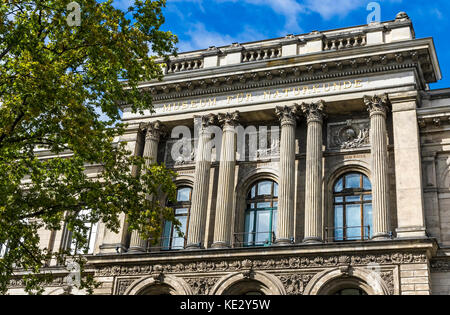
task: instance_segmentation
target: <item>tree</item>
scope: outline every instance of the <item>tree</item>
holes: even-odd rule
[[[39,249],[38,229],[59,230],[65,224],[72,232],[78,248],[87,248],[86,223],[103,221],[110,230],[117,231],[119,226],[118,215],[124,212],[129,219],[131,229],[137,230],[145,237],[158,239],[162,220],[176,221],[171,210],[158,202],[157,198],[144,198],[153,194],[166,194],[171,201],[175,196],[175,187],[172,181],[174,173],[160,165],[145,166],[144,158],[133,157],[123,145],[114,140],[124,132],[126,126],[120,123],[120,103],[131,104],[134,111],[152,110],[151,95],[138,89],[138,82],[161,79],[163,74],[155,58],[176,54],[176,37],[170,32],[161,30],[164,20],[162,10],[166,0],[138,0],[125,12],[114,8],[111,0],[99,3],[94,0],[76,0],[82,12],[77,27],[76,4],[68,6],[70,0],[45,0],[25,1],[1,0],[0,16],[0,244],[7,245],[8,251],[0,261],[0,292],[6,292],[8,283],[14,275],[14,271],[21,270],[29,272],[23,279],[28,293],[41,293],[43,281],[50,280],[41,273],[50,257],[65,258],[69,252],[52,252]],[[99,179],[90,179],[86,173],[86,164],[99,164],[103,167]],[[39,153],[43,150],[51,151],[55,156],[45,160]],[[92,289],[92,279],[85,278],[81,286]],[[131,168],[141,168],[139,174],[132,174]],[[79,262],[83,263],[82,257],[75,256]]]

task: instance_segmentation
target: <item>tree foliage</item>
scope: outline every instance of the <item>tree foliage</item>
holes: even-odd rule
[[[77,245],[86,248],[86,222],[104,222],[109,229],[117,232],[119,225],[118,215],[125,213],[130,220],[130,228],[139,230],[144,237],[159,237],[162,220],[174,220],[172,211],[158,202],[157,198],[145,198],[145,196],[165,194],[170,199],[174,199],[175,189],[172,180],[174,174],[162,165],[145,166],[144,158],[133,157],[117,139],[126,130],[126,126],[120,123],[120,103],[130,104],[135,112],[152,109],[151,96],[137,88],[139,82],[163,78],[161,68],[156,62],[156,58],[176,53],[176,36],[161,29],[164,19],[162,12],[166,0],[138,0],[125,12],[114,8],[112,1],[76,0],[81,9],[81,26],[70,26],[67,20],[69,13],[67,6],[70,0],[42,0],[28,1],[0,0],[0,244],[7,244],[8,252],[0,261],[0,292],[5,292],[14,272],[20,270],[31,273],[24,278],[28,292],[42,292],[42,281],[47,281],[46,277],[37,276],[52,257],[62,258],[68,252],[57,252],[42,248],[39,233],[42,229],[59,230],[66,226],[72,231]],[[87,173],[87,166],[99,166],[101,171],[97,178],[90,178]],[[131,173],[132,168],[143,170],[135,174]],[[84,281],[83,286],[92,285]]]

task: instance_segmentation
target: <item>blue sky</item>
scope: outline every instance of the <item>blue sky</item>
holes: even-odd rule
[[[164,12],[166,19],[165,30],[170,30],[179,37],[179,48],[180,52],[230,44],[236,42],[240,43],[284,36],[288,34],[297,34],[308,33],[314,30],[326,30],[357,25],[366,24],[367,16],[370,12],[365,9],[371,1],[367,0],[167,0],[167,6]],[[433,89],[450,87],[450,43],[448,39],[450,28],[450,21],[445,14],[450,11],[450,1],[446,0],[425,1],[413,0],[377,0],[381,7],[381,21],[393,20],[398,12],[405,11],[409,15],[413,22],[417,38],[432,37],[434,38],[443,75],[443,79],[430,87]],[[115,4],[119,7],[126,8],[133,0],[115,0]]]

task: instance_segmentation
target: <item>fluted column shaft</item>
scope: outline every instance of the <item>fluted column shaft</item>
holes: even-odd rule
[[[154,123],[144,124],[141,126],[141,130],[145,132],[145,142],[144,146],[143,157],[146,158],[145,162],[145,166],[148,167],[157,162],[157,157],[158,147],[162,131],[162,126],[159,121]],[[130,242],[129,252],[145,252],[147,248],[147,241],[141,238],[138,231],[132,231],[131,235]],[[146,196],[146,198],[152,198],[152,196]]]
[[[219,114],[219,122],[223,125],[223,129],[220,164],[219,169],[219,177],[216,209],[213,248],[228,248],[231,244],[231,223],[234,195],[234,186],[236,155],[236,136],[235,127],[239,118],[239,112],[234,112],[236,113]]]
[[[319,102],[310,104],[302,104],[302,109],[307,119],[307,141],[306,164],[305,202],[305,228],[304,243],[318,243],[322,242],[322,234],[323,230],[322,225],[322,145],[322,131],[324,102]]]
[[[211,162],[211,133],[209,129],[210,124],[215,120],[213,115],[199,117],[201,123],[197,148],[194,184],[192,195],[192,203],[189,222],[187,245],[187,249],[197,249],[203,247],[201,243],[203,238],[205,229],[209,187]]]
[[[279,173],[280,174],[279,181],[278,212],[276,239],[276,244],[283,245],[291,244],[294,237],[294,217],[295,173],[295,134],[297,114],[297,107],[278,107],[276,112],[280,120],[281,126],[280,156]]]
[[[389,201],[388,172],[387,149],[387,136],[386,119],[389,102],[386,94],[382,96],[366,97],[364,99],[370,113],[370,118],[371,128],[370,133],[371,147],[372,169],[372,191],[373,199],[372,203],[373,209],[373,239],[384,239],[389,238],[390,227],[389,220]]]

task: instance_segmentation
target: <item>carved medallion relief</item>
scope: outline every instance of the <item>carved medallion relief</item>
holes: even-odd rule
[[[348,150],[366,147],[370,147],[370,140],[369,136],[370,126],[370,120],[347,120],[346,122],[336,123],[332,123],[328,124],[328,128],[327,133],[328,136],[327,147],[330,150]]]

